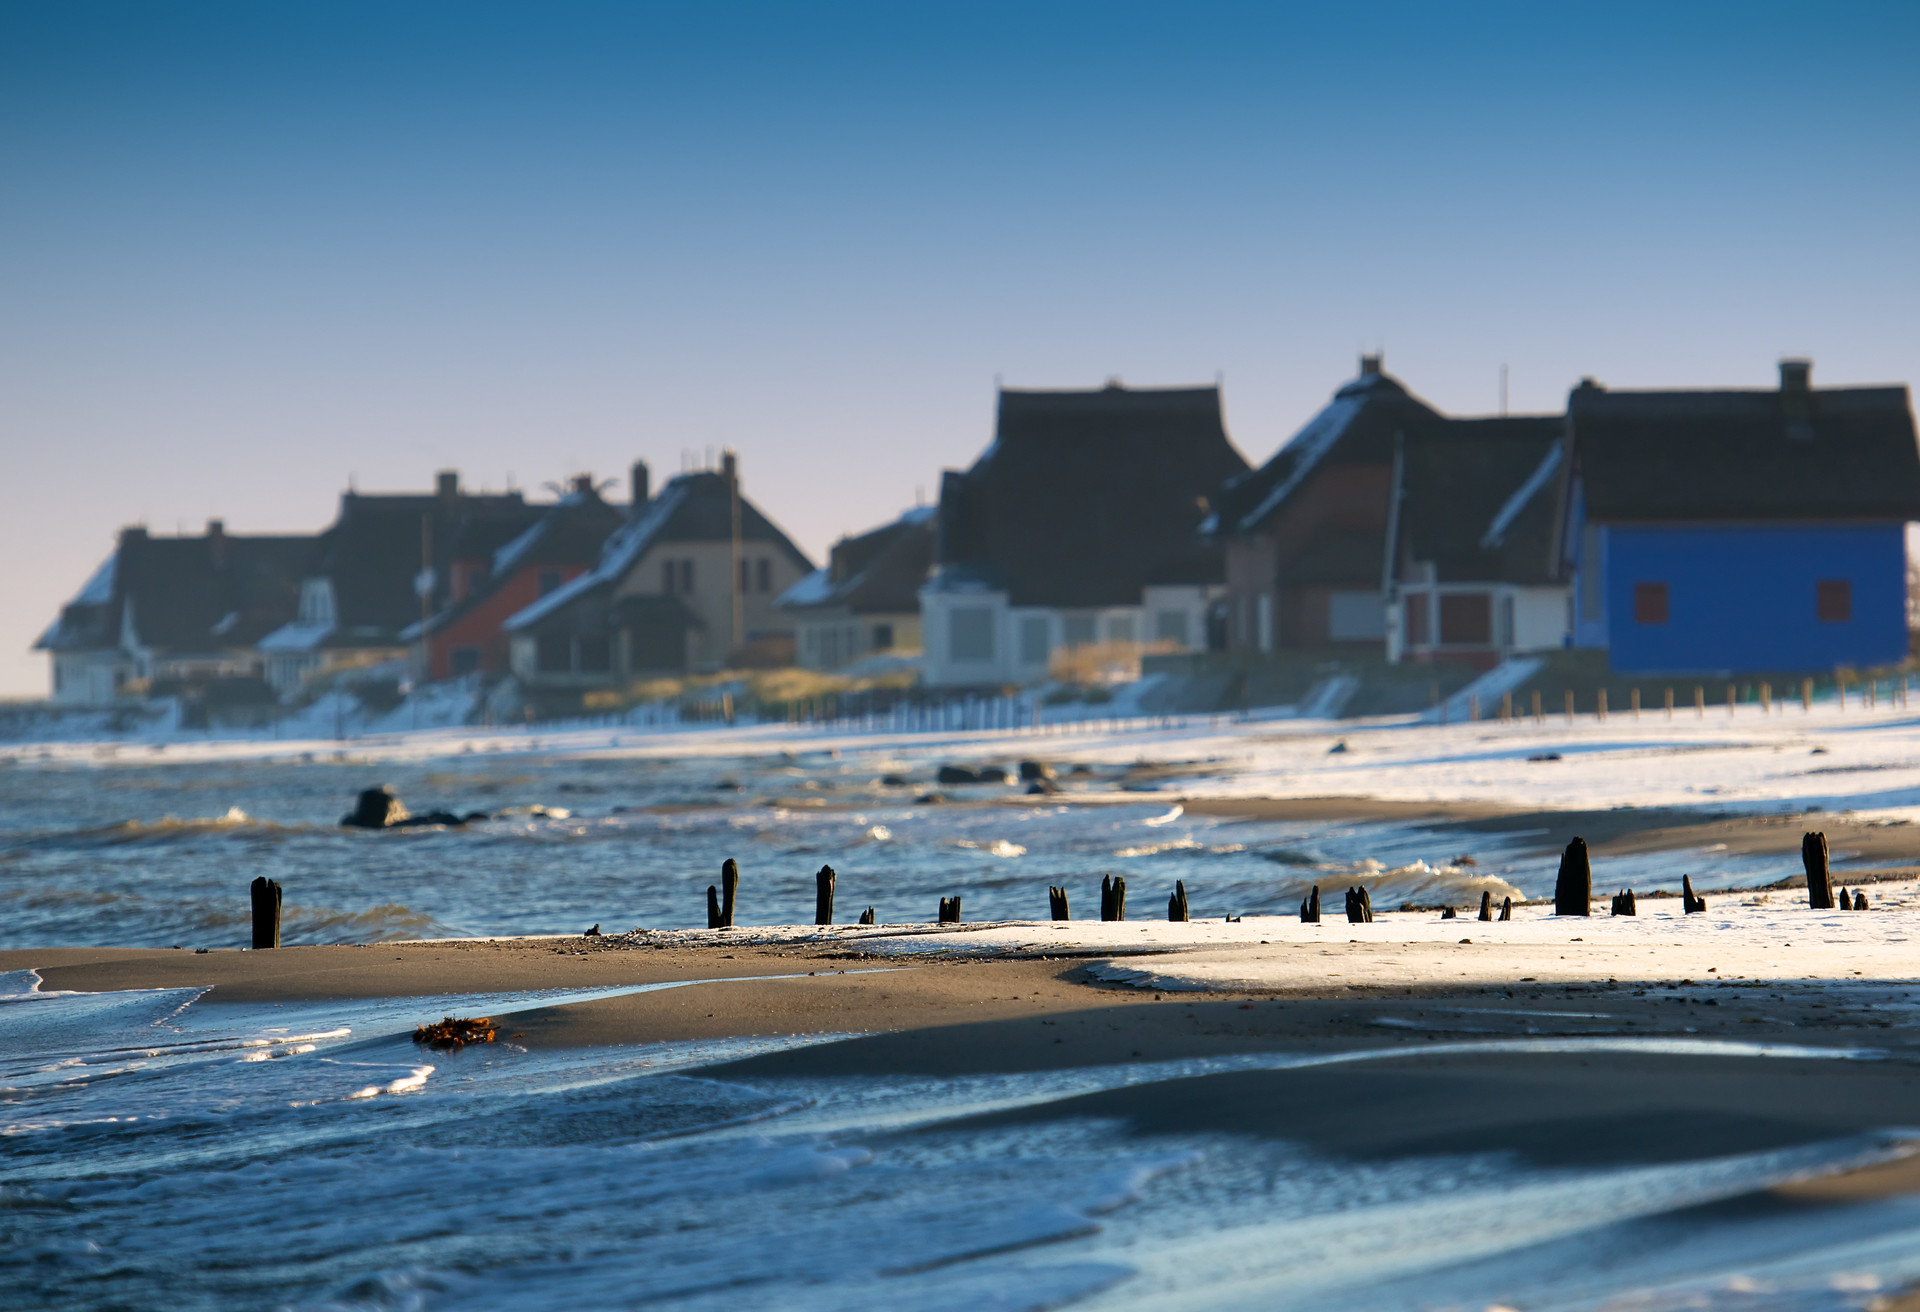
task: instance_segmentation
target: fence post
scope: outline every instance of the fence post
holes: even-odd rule
[[[1575,693],[1569,688],[1564,694],[1565,716],[1570,727],[1575,723]]]
[[[263,876],[254,878],[250,886],[251,916],[251,947],[256,950],[281,947],[282,889],[278,883]]]
[[[823,865],[816,875],[816,906],[815,925],[829,925],[833,923],[836,875],[834,869],[829,865]]]
[[[1704,690],[1702,685],[1696,685],[1694,697],[1696,709],[1697,718],[1704,718]]]

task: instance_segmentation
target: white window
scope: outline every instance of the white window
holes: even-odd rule
[[[1329,596],[1329,639],[1333,641],[1355,641],[1385,639],[1385,608],[1378,593],[1360,591],[1334,591]]]
[[[1066,646],[1073,647],[1092,644],[1095,640],[1095,616],[1088,614],[1071,614],[1063,617],[1063,638]]]
[[[1108,622],[1108,641],[1119,643],[1132,643],[1135,639],[1135,621],[1131,615],[1111,616]]]
[[[1174,609],[1157,611],[1155,618],[1155,640],[1171,641],[1184,648],[1188,645],[1189,619],[1187,611]]]
[[[335,603],[333,587],[330,579],[321,577],[303,580],[297,618],[302,622],[316,624],[332,624],[335,620]]]
[[[1046,664],[1050,654],[1050,624],[1047,616],[1028,616],[1022,618],[1020,626],[1020,659],[1025,666],[1037,666]]]
[[[990,661],[994,659],[994,610],[989,607],[957,607],[949,611],[949,658],[955,661]]]

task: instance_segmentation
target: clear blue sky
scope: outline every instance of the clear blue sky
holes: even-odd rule
[[[1515,409],[1555,409],[1583,373],[1618,386],[1768,384],[1780,354],[1812,354],[1816,383],[1911,380],[1920,370],[1920,7],[1909,4],[801,5],[450,2],[0,3],[0,695],[44,691],[44,660],[25,649],[131,521],[166,532],[220,515],[234,532],[321,528],[350,476],[364,489],[423,488],[442,465],[494,487],[621,472],[636,455],[671,473],[685,451],[737,446],[750,492],[817,557],[836,535],[890,517],[990,439],[994,386],[1225,381],[1230,432],[1251,460],[1267,457],[1374,348],[1414,390],[1460,413],[1493,410],[1506,363]]]

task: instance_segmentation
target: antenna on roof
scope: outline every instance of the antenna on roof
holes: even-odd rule
[[[1499,373],[1499,414],[1504,417],[1508,414],[1508,365],[1502,362]]]

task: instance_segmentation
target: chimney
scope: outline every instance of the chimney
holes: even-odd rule
[[[1784,394],[1804,394],[1810,390],[1811,360],[1800,358],[1782,358],[1779,363],[1780,391]]]
[[[1359,371],[1361,377],[1370,377],[1380,375],[1383,357],[1380,353],[1363,353],[1360,357],[1360,366]]]
[[[633,512],[637,513],[644,508],[650,499],[650,475],[648,465],[643,461],[637,460],[632,463],[630,475],[630,492]]]
[[[571,481],[571,489],[573,493],[584,495],[591,492],[593,487],[592,474],[577,474]]]
[[[1799,441],[1811,441],[1815,435],[1811,417],[1811,399],[1810,378],[1812,363],[1809,359],[1784,358],[1779,361],[1781,408],[1788,438]]]
[[[442,500],[450,501],[457,499],[460,495],[459,475],[457,470],[440,470],[436,477],[436,494]]]
[[[738,487],[738,460],[736,452],[731,448],[725,448],[722,454],[722,473],[728,487],[737,491]]]
[[[206,537],[208,542],[210,560],[217,570],[225,567],[228,545],[224,529],[224,520],[216,518],[209,518],[206,525]]]
[[[223,518],[208,518],[206,525],[206,536],[210,539],[216,539],[223,538],[225,534]]]

